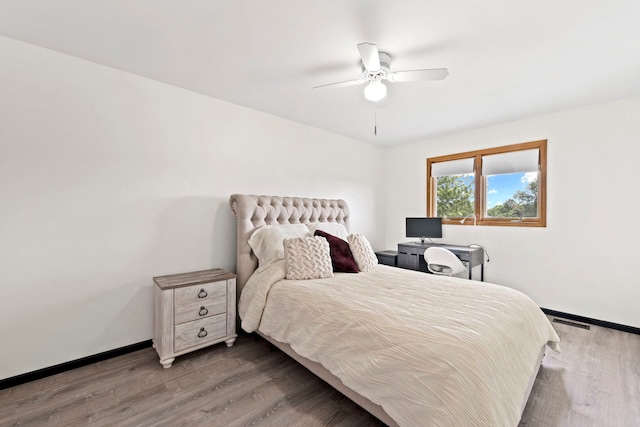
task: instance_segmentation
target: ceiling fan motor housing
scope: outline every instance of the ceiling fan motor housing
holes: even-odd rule
[[[373,81],[377,77],[380,79],[386,79],[390,71],[390,67],[391,57],[388,53],[383,52],[379,52],[380,69],[376,71],[367,70],[362,63],[362,69],[363,77],[369,81]]]

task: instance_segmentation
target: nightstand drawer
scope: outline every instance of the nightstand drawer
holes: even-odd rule
[[[195,286],[190,286],[178,288],[175,289],[175,307],[184,306],[197,301],[205,302],[206,300],[217,299],[221,297],[226,297],[226,281],[215,281],[217,282],[206,283]]]
[[[199,346],[210,341],[214,341],[223,337],[226,335],[226,314],[221,314],[203,319],[181,324],[175,326],[175,334],[174,351],[179,352],[190,347]]]
[[[212,298],[206,298],[199,301],[194,301],[188,304],[180,305],[175,307],[175,324],[180,324],[191,321],[208,317],[226,312],[227,306],[226,295],[222,297]]]

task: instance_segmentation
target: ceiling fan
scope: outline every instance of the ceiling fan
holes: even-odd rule
[[[357,79],[327,84],[314,87],[314,90],[332,87],[341,87],[369,83],[364,92],[365,98],[370,101],[375,102],[382,100],[386,97],[387,89],[382,81],[387,80],[390,82],[409,82],[418,81],[441,80],[445,79],[449,74],[447,68],[426,69],[399,71],[391,72],[390,67],[391,57],[388,53],[380,52],[375,44],[369,43],[361,43],[357,45],[362,61],[362,77]]]

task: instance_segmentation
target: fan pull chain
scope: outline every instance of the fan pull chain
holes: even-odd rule
[[[374,136],[377,136],[377,103],[374,103]]]

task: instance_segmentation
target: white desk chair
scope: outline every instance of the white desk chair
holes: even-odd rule
[[[440,275],[455,276],[461,273],[469,274],[465,265],[450,251],[444,248],[436,247],[429,247],[424,251],[424,256],[427,268],[431,273]]]

